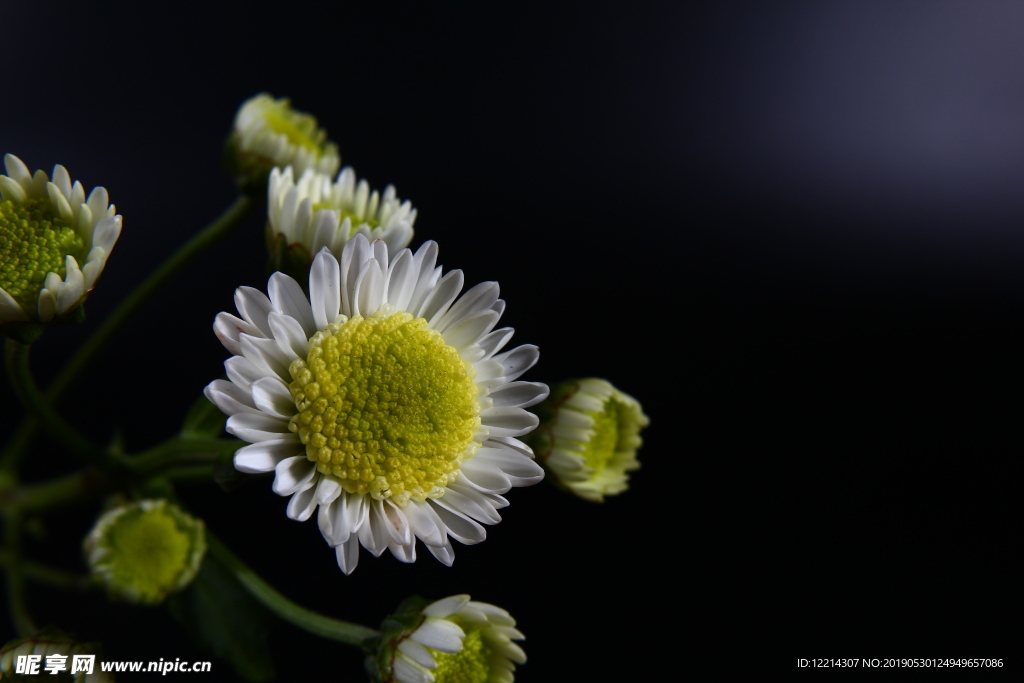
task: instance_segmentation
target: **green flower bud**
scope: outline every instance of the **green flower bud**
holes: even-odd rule
[[[640,467],[636,454],[641,444],[640,431],[650,423],[636,400],[602,379],[588,378],[563,382],[555,387],[548,398],[536,408],[541,425],[529,436],[529,442],[539,461],[555,482],[563,488],[587,500],[602,503],[604,496],[618,494],[628,488],[628,472]]]
[[[84,550],[93,578],[104,586],[113,599],[142,604],[158,604],[170,594],[182,589],[192,581],[199,569],[206,550],[204,523],[165,500],[144,500],[115,508],[103,514],[85,540]]]
[[[293,109],[288,98],[275,99],[267,93],[261,93],[244,102],[238,110],[225,150],[225,161],[229,171],[243,190],[251,194],[261,194],[266,189],[269,172],[276,166],[284,167],[291,165],[298,174],[310,169],[331,175],[338,171],[340,161],[337,146],[326,139],[327,132],[319,127],[315,117]]]

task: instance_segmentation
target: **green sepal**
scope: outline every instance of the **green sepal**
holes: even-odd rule
[[[308,279],[313,257],[304,245],[297,243],[288,244],[285,236],[279,233],[271,234],[268,223],[267,244],[269,257],[267,267],[268,274],[275,272],[283,272],[297,281],[308,295]]]
[[[180,434],[184,438],[216,438],[223,433],[226,418],[222,412],[202,394],[198,399],[193,403],[185,417]]]
[[[418,596],[411,596],[403,601],[394,613],[385,618],[380,627],[381,635],[376,654],[367,657],[366,664],[367,672],[374,681],[384,681],[389,680],[393,673],[391,664],[394,658],[394,649],[399,641],[416,629],[423,621],[422,610],[431,603]]]
[[[275,676],[274,666],[269,650],[270,614],[239,583],[232,573],[214,556],[207,554],[197,576],[186,590],[168,597],[167,604],[170,612],[185,628],[196,643],[229,663],[241,678],[255,683],[272,680]]]

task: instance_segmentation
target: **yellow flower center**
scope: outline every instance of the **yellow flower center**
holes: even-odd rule
[[[630,434],[635,435],[639,433],[639,427],[628,407],[613,396],[607,400],[603,411],[585,413],[594,419],[593,435],[585,446],[583,456],[587,465],[597,474],[603,471],[617,451],[627,448],[626,441]]]
[[[436,683],[486,683],[490,669],[489,662],[491,655],[491,650],[484,641],[480,629],[467,630],[462,649],[453,654],[432,651],[438,667],[432,671]]]
[[[287,104],[283,102],[275,102],[267,107],[263,113],[264,120],[269,128],[276,133],[284,134],[291,143],[310,150],[317,151],[324,135],[316,136],[319,131],[315,118],[295,111]]]
[[[24,307],[32,308],[48,273],[53,272],[65,279],[65,256],[70,254],[80,262],[85,254],[83,239],[54,211],[48,198],[29,199],[20,205],[8,200],[0,202],[0,287]]]
[[[180,575],[187,567],[192,541],[188,533],[179,528],[177,520],[164,510],[159,508],[150,510],[136,509],[127,512],[118,519],[111,530],[109,540],[111,552],[109,562],[111,566],[113,583],[121,587],[135,589],[145,602],[159,599],[176,584]]]
[[[312,210],[314,214],[319,210],[324,209],[334,210],[338,213],[340,222],[343,222],[345,218],[349,218],[351,227],[347,239],[351,239],[360,225],[367,224],[371,229],[379,226],[379,222],[372,217],[363,217],[359,213],[342,209],[328,202],[320,202],[312,204]]]
[[[368,318],[358,316],[329,325],[310,340],[308,358],[294,360],[289,369],[293,380],[289,387],[298,411],[288,425],[306,447],[306,454],[321,473],[334,476],[348,493],[366,494],[404,506],[410,499],[420,502],[443,494],[443,487],[457,478],[461,461],[472,456],[478,446],[473,436],[481,423],[474,366],[460,358],[457,350],[446,343],[438,331],[427,328],[427,321],[387,306]]]

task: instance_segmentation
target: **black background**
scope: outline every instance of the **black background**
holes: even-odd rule
[[[182,488],[182,498],[257,571],[291,598],[320,612],[374,625],[408,593],[436,598],[463,591],[511,610],[527,637],[522,681],[674,678],[712,655],[720,667],[790,668],[798,657],[1010,657],[1011,588],[1019,583],[1020,405],[1024,243],[1024,131],[1023,10],[1013,3],[902,2],[626,5],[582,3],[546,7],[284,5],[267,12],[247,3],[222,3],[213,11],[175,2],[163,11],[29,4],[5,8],[0,150],[16,153],[33,169],[63,163],[87,188],[104,184],[124,218],[124,231],[79,329],[50,330],[33,351],[42,382],[87,332],[164,257],[231,201],[235,190],[218,168],[221,145],[238,103],[264,89],[318,116],[349,163],[377,189],[390,182],[419,209],[414,245],[436,238],[446,268],[463,268],[468,282],[499,280],[517,343],[537,343],[542,361],[525,379],[552,382],[572,376],[604,376],[640,400],[652,421],[630,491],[599,506],[572,499],[546,484],[510,491],[503,520],[478,547],[458,547],[452,569],[424,555],[412,566],[363,553],[356,573],[345,578],[314,524],[292,522],[264,479],[228,495],[213,486]],[[255,215],[144,309],[98,360],[62,406],[77,425],[100,441],[121,429],[132,451],[173,434],[185,410],[227,358],[209,327],[239,285],[264,286],[263,217]],[[163,611],[108,607],[101,597],[54,595],[33,586],[34,616],[105,644],[108,659],[206,659]],[[358,652],[278,623],[271,642],[282,680],[363,680]],[[98,509],[78,508],[45,519],[49,542],[29,545],[32,555],[80,569],[79,543]],[[39,480],[74,466],[51,442],[39,442],[25,476]],[[227,664],[214,663],[216,680],[227,680]],[[5,433],[18,413],[3,413]]]

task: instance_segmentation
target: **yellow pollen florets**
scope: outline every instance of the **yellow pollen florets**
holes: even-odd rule
[[[29,199],[17,205],[11,201],[0,201],[0,287],[23,306],[33,306],[47,275],[52,271],[63,279],[65,275],[65,256],[70,254],[80,261],[84,253],[84,241],[72,227],[68,226],[51,207],[49,199]]]
[[[460,358],[457,350],[446,343],[438,331],[427,328],[427,320],[384,308],[368,318],[358,316],[329,325],[310,340],[308,357],[292,361],[290,390],[298,410],[288,426],[306,447],[306,454],[321,473],[335,476],[348,493],[366,494],[404,506],[410,499],[420,502],[443,494],[443,487],[457,478],[461,461],[472,456],[478,445],[473,438],[481,423],[474,366]]]

